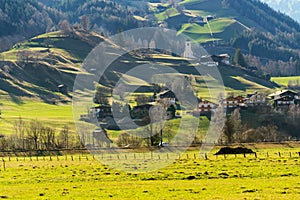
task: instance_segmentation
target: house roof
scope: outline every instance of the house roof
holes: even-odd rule
[[[230,55],[228,54],[219,54],[219,57],[224,58],[230,58]]]
[[[237,99],[233,97],[228,97],[224,100],[227,101],[236,101]]]
[[[245,98],[241,96],[237,96],[236,98],[235,96],[235,99],[240,100],[245,100]]]
[[[199,100],[199,105],[200,103],[205,104],[209,104],[218,105],[212,102],[207,100],[202,100],[202,98],[200,102]]]
[[[292,101],[295,99],[289,96],[282,96],[284,97],[279,97],[273,100],[276,101]]]
[[[279,90],[281,91],[277,91],[269,95],[269,97],[272,97],[281,95],[287,92],[290,92],[296,95],[298,94],[290,90]]]

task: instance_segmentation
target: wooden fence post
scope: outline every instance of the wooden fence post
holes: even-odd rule
[[[5,172],[6,170],[5,160],[3,158],[3,168]]]

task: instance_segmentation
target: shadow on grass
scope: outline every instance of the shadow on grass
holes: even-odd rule
[[[9,94],[10,97],[13,102],[19,105],[20,105],[24,104],[23,100],[19,97],[12,94]]]

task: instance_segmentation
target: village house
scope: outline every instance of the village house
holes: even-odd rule
[[[219,66],[219,62],[215,61],[212,56],[208,55],[204,56],[201,56],[200,60],[200,64],[208,67],[215,67]]]
[[[224,107],[229,108],[245,107],[246,107],[246,99],[244,97],[240,96],[235,97],[231,96],[225,99],[221,99],[220,102],[220,103],[224,105]]]
[[[111,117],[113,116],[112,111],[112,109],[110,105],[100,105],[96,107],[92,107],[90,111],[90,115],[91,113],[92,117],[96,117],[98,119],[103,119],[107,117]]]
[[[220,54],[218,55],[212,55],[211,57],[214,62],[218,62],[218,64],[222,63],[220,64],[230,65],[230,55],[228,54]]]
[[[214,103],[207,100],[200,99],[199,98],[198,103],[197,111],[201,113],[214,111],[215,107],[216,109],[218,105]]]
[[[271,100],[273,103],[274,107],[283,106],[287,106],[300,103],[299,102],[299,98],[298,94],[290,90],[282,90],[275,92],[271,94],[268,96]]]
[[[246,99],[246,105],[249,106],[253,106],[266,105],[267,103],[266,99],[266,95],[262,94],[258,93],[260,92],[256,92],[252,94],[247,94]]]
[[[207,22],[208,22],[216,18],[216,16],[214,15],[208,15],[205,17],[206,21]]]
[[[176,95],[170,90],[166,90],[164,91],[163,91],[159,93],[156,95],[157,99],[157,102],[163,101],[168,103],[170,105],[175,104],[177,100]]]

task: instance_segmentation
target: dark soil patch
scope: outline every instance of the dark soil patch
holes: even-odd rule
[[[194,176],[189,176],[185,179],[189,180],[193,180],[197,178]]]
[[[246,190],[242,192],[244,193],[253,193],[258,191],[255,189],[251,190]]]
[[[251,150],[251,149],[240,147],[235,148],[227,147],[223,147],[225,148],[221,148],[215,155],[233,154],[247,154],[256,153]]]

